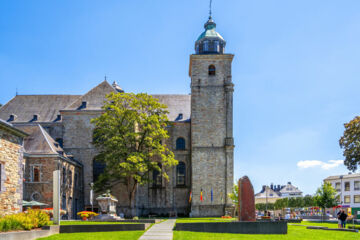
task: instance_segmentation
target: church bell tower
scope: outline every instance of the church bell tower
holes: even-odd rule
[[[204,24],[205,31],[200,35],[195,44],[195,54],[190,55],[190,65],[189,74],[191,78],[191,139],[192,189],[191,216],[222,216],[232,209],[232,202],[227,195],[232,192],[233,182],[233,152],[234,148],[233,129],[233,97],[234,85],[232,82],[231,67],[234,54],[224,54],[226,42],[220,34],[216,32],[216,25],[210,14],[209,20]]]

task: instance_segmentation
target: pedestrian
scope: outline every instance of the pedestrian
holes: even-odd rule
[[[342,210],[340,209],[337,214],[338,224],[338,228],[341,228],[341,222],[340,217]]]
[[[343,209],[339,217],[341,221],[341,228],[346,228],[346,220],[348,216]]]

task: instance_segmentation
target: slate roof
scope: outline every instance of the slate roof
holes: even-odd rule
[[[28,154],[60,154],[64,151],[49,134],[42,128],[40,124],[34,124],[36,125],[30,124],[32,125],[21,125],[17,126],[17,128],[28,134],[29,134],[29,136],[25,138],[24,145],[25,152]]]
[[[288,193],[302,193],[302,191],[301,191],[296,187],[290,183],[289,183],[283,187],[280,191],[281,194]]]
[[[17,95],[6,104],[0,108],[0,118],[4,119],[5,121],[9,121],[9,116],[13,114],[17,116],[13,122],[30,122],[35,114],[39,115],[38,116],[38,122],[54,122],[59,114],[59,110],[63,109],[70,104],[80,97],[82,95]]]
[[[168,106],[168,110],[169,112],[168,117],[170,121],[186,121],[190,120],[191,108],[191,95],[187,95],[165,94],[164,95],[158,94],[154,94],[153,97],[159,100],[160,103],[165,104]],[[179,114],[183,115],[182,119],[179,119]]]
[[[104,81],[83,95],[19,95],[15,97],[2,107],[0,109],[0,118],[8,121],[11,115],[16,115],[15,119],[11,122],[17,123],[38,122],[55,122],[61,120],[56,117],[61,113],[58,111],[75,111],[100,110],[105,100],[106,94],[118,91],[106,81]],[[158,99],[162,103],[167,105],[169,113],[168,117],[170,121],[186,122],[190,120],[191,106],[191,95],[171,94],[154,94],[152,96]],[[34,115],[38,115],[38,121],[33,121]],[[86,102],[86,107],[82,107],[84,102]]]
[[[264,189],[260,192],[256,194],[255,193],[255,198],[279,198],[280,196],[278,192],[276,192],[270,188],[271,187],[266,186],[265,189]]]
[[[2,119],[0,119],[0,128],[5,129],[8,131],[9,131],[15,135],[20,137],[24,137],[28,134],[22,131],[17,128],[15,128],[12,124],[7,122]]]
[[[64,109],[65,110],[100,110],[104,103],[106,99],[106,94],[108,94],[111,92],[117,92],[113,86],[111,85],[110,85],[106,80],[101,83],[89,91],[85,94],[76,99],[76,100]],[[81,108],[82,102],[86,102],[86,108]]]

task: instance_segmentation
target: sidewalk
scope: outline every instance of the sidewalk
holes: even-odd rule
[[[155,224],[140,237],[139,240],[172,240],[173,238],[173,228],[175,224],[176,220],[177,219],[170,219],[158,224]]]

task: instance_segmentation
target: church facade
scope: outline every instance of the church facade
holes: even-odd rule
[[[137,187],[135,209],[138,216],[148,215],[221,216],[233,207],[228,195],[233,187],[233,158],[234,150],[233,127],[233,97],[234,85],[232,81],[231,68],[234,55],[225,53],[226,42],[216,30],[216,25],[211,16],[205,24],[205,30],[195,42],[195,54],[190,55],[190,64],[189,75],[191,79],[191,95],[151,95],[168,106],[168,117],[172,124],[168,128],[170,138],[165,141],[175,155],[175,159],[179,161],[178,165],[168,170],[169,181],[164,180],[157,174],[152,172],[153,182],[146,185]],[[97,151],[92,144],[92,132],[94,127],[89,121],[103,112],[101,108],[107,93],[124,91],[114,82],[112,85],[104,81],[83,95],[17,95],[0,109],[0,118],[25,132],[30,129],[40,132],[52,151],[65,162],[57,165],[61,171],[62,181],[76,183],[78,188],[61,192],[61,206],[72,213],[68,218],[73,218],[78,210],[91,209],[90,200],[90,183],[94,182],[103,169],[102,165],[94,161]],[[129,211],[125,187],[120,184],[112,189],[112,194],[118,198],[117,212],[127,215]],[[36,188],[36,201],[42,201],[50,196],[41,190],[40,183],[32,182],[30,187],[24,186],[24,200],[31,200]],[[30,156],[34,164],[38,158],[41,163],[36,173],[46,177],[53,168],[46,167],[47,163],[55,167],[53,158],[46,159],[39,153]],[[32,148],[31,144],[39,144],[28,137],[28,147]],[[25,169],[25,175],[31,176],[31,169]],[[30,136],[35,133],[27,132]],[[95,210],[97,204],[94,199]]]

